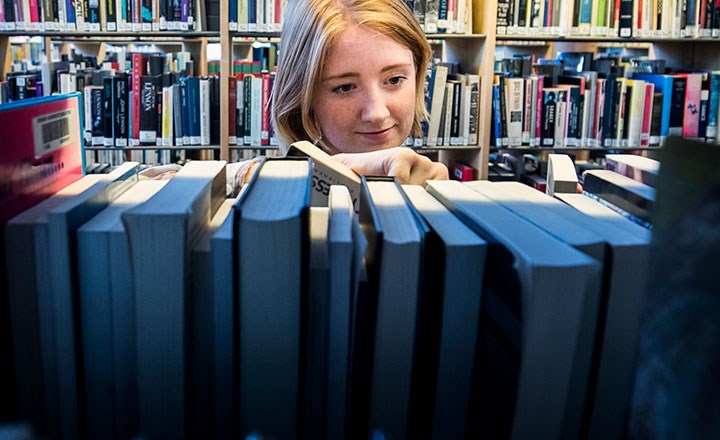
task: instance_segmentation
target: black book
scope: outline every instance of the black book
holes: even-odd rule
[[[144,75],[141,77],[140,90],[140,131],[139,135],[141,145],[156,145],[158,109],[158,89],[160,88],[161,80],[159,75]]]
[[[633,0],[620,0],[619,19],[619,36],[624,38],[628,38],[632,37],[633,23]]]
[[[94,146],[100,146],[104,145],[104,86],[88,86],[90,92],[91,118],[91,144]]]
[[[114,116],[113,114],[115,147],[124,147],[128,146],[129,130],[129,77],[123,74],[115,76],[114,87],[114,100],[113,104]]]
[[[676,135],[681,136],[682,132],[684,117],[685,95],[686,94],[687,78],[682,76],[674,76],[671,94],[670,119],[669,128],[669,135]]]
[[[646,227],[650,227],[656,192],[654,188],[613,171],[605,170],[591,170],[584,173],[584,191],[595,199],[620,212],[630,219]]]
[[[115,105],[114,99],[115,77],[108,77],[103,79],[103,118],[104,122],[103,126],[104,136],[104,146],[109,147],[114,146],[114,132],[115,126],[113,118],[113,112]]]
[[[220,126],[221,122],[220,109],[220,103],[221,97],[219,79],[219,77],[209,76],[210,96],[210,141],[211,145],[219,145],[220,141]],[[271,75],[271,81],[273,78]]]
[[[615,132],[615,128],[617,124],[617,113],[616,104],[618,100],[617,93],[617,84],[616,75],[612,74],[608,74],[606,79],[605,94],[603,128],[601,144],[604,147],[611,147]]]

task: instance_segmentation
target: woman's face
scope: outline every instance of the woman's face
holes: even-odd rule
[[[319,89],[312,104],[322,135],[324,145],[330,154],[364,152],[390,148],[402,145],[410,133],[414,121],[415,87],[416,72],[412,52],[387,36],[373,31],[363,26],[353,26],[343,31],[336,42],[330,49],[328,58],[323,70]]]

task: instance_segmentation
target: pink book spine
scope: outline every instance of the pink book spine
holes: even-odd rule
[[[692,73],[683,75],[687,77],[683,125],[683,129],[682,133],[683,137],[697,137],[699,132],[699,120],[701,93],[702,74],[697,74]]]
[[[641,147],[645,147],[649,146],[650,129],[654,94],[654,84],[650,83],[646,83],[645,88],[645,95],[643,117],[641,126],[640,145]]]
[[[30,20],[31,23],[40,23],[38,6],[37,0],[29,0]]]
[[[537,79],[538,80],[537,89],[536,117],[535,136],[536,141],[535,145],[538,146],[540,145],[541,134],[542,118],[543,98],[543,94],[544,76],[539,75]]]

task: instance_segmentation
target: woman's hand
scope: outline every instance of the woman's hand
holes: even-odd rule
[[[432,161],[428,158],[419,154],[406,147],[396,147],[387,149],[363,153],[342,153],[331,156],[354,170],[359,175],[380,175],[395,176],[400,184],[416,184],[425,186],[427,180],[448,180],[448,169],[444,164]]]

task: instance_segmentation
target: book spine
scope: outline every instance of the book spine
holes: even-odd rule
[[[720,72],[710,72],[710,85],[708,105],[708,111],[706,136],[708,143],[715,143],[718,135],[718,112],[720,108]]]
[[[128,146],[128,78],[125,76],[116,76],[115,81],[114,112],[114,129],[115,147],[124,147]]]
[[[478,145],[479,141],[478,137],[479,125],[479,114],[480,82],[480,76],[475,74],[470,74],[468,77],[470,93],[470,114],[468,126],[469,130],[468,145]]]
[[[116,13],[115,0],[99,0],[104,2],[105,6],[106,16],[106,21],[104,25],[104,30],[109,31],[118,31],[117,24],[117,17]]]
[[[188,110],[190,133],[190,145],[200,145],[200,120],[199,116],[200,106],[200,79],[197,77],[190,77],[188,80]]]
[[[523,108],[523,88],[524,82],[523,78],[505,78],[506,108],[506,113],[508,146],[518,146],[522,145],[522,130]]]
[[[201,78],[199,84],[199,92],[200,104],[199,108],[200,136],[200,145],[210,145],[210,84],[208,78]]]
[[[633,0],[620,0],[619,20],[618,24],[619,32],[619,36],[624,38],[628,38],[632,37],[633,33]]]
[[[698,137],[699,123],[699,114],[701,93],[702,85],[701,87],[702,78],[701,74],[687,74],[686,79],[685,97],[682,136],[692,138]]]
[[[173,137],[174,133],[173,120],[173,86],[165,86],[162,93],[163,99],[162,104],[162,145],[168,147],[173,146]]]
[[[104,78],[103,85],[104,130],[104,147],[112,147],[114,144],[114,125],[113,121],[114,99],[114,77],[107,78]]]
[[[653,115],[654,113],[654,103],[655,97],[654,88],[654,84],[650,83],[645,83],[645,91],[642,124],[640,138],[640,147],[646,147],[650,145],[650,139]]]
[[[262,98],[261,101],[261,145],[265,146],[270,144],[269,139],[270,116],[269,112],[270,98],[270,77],[269,73],[265,72],[261,75]]]
[[[557,110],[558,90],[556,89],[545,88],[543,91],[542,133],[542,146],[555,146],[555,140],[556,114]]]
[[[709,90],[703,89],[701,92],[700,106],[699,117],[698,139],[704,141],[706,140],[707,126],[708,124]]]
[[[181,123],[183,128],[182,135],[182,145],[191,145],[190,126],[190,109],[189,111],[190,100],[188,90],[188,83],[187,78],[181,78],[179,83],[180,99]]]
[[[174,137],[174,145],[179,146],[184,146],[184,134],[187,129],[187,126],[183,124],[182,112],[181,89],[181,84],[176,84],[172,87],[173,103],[173,113]]]
[[[535,106],[534,141],[534,147],[541,147],[543,116],[544,90],[544,76],[539,75],[535,77],[537,80],[537,88],[534,95],[536,100]]]
[[[567,133],[568,111],[568,94],[567,90],[561,89],[557,91],[557,96],[555,116],[554,139],[554,147],[567,147]]]
[[[140,53],[132,53],[132,89],[133,95],[131,104],[132,112],[132,128],[130,145],[134,146],[140,144],[140,121],[141,81],[142,76],[145,74],[145,57]]]
[[[157,88],[159,84],[159,76],[146,75],[141,77],[140,107],[139,116],[139,140],[141,145],[156,145],[157,123]]]
[[[524,115],[523,119],[522,142],[523,145],[528,145],[533,146],[534,142],[534,136],[531,142],[531,126],[532,128],[535,115],[534,109],[536,104],[536,100],[533,94],[533,89],[536,88],[536,78],[525,78]]]

